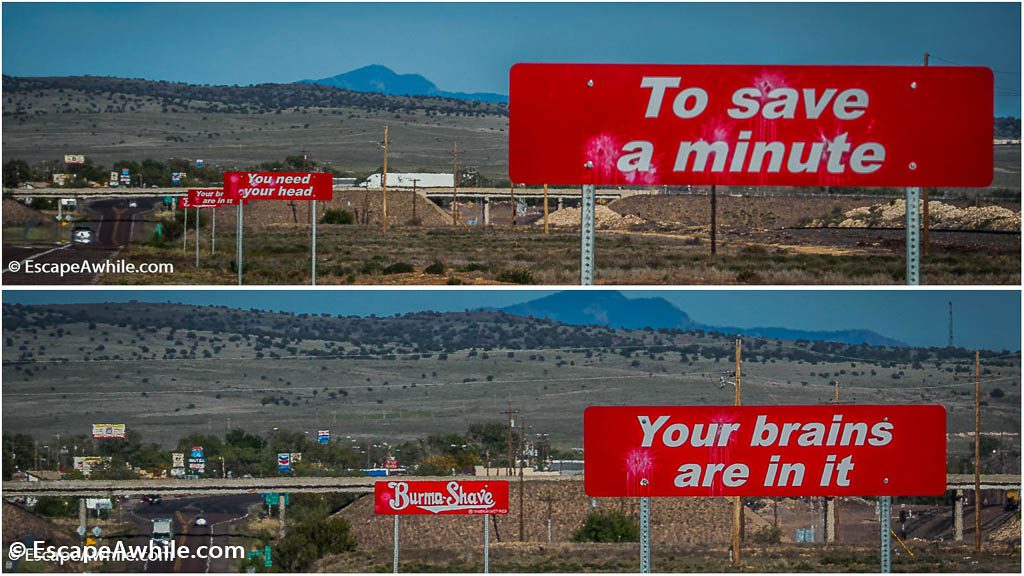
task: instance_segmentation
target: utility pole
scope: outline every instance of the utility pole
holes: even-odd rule
[[[458,155],[458,151],[457,140],[454,144],[454,163],[453,186],[453,202],[452,206],[453,226],[457,226],[459,218],[458,190],[459,180]]]
[[[413,184],[412,203],[412,218],[415,222],[417,216],[416,215],[417,193],[417,184],[421,179],[411,179]]]
[[[519,451],[519,484],[518,497],[519,519],[519,542],[525,542],[524,517],[524,473],[525,439],[526,430],[525,419],[521,419],[520,426]]]
[[[954,345],[953,320],[953,308],[952,303],[950,300],[948,304],[949,310],[948,337],[948,347],[953,349]]]
[[[922,225],[922,251],[926,256],[929,252],[929,228],[930,224],[929,213],[929,197],[930,189],[926,187],[922,189],[923,202]],[[929,53],[925,52],[924,55],[924,65],[926,68],[929,64]]]
[[[711,253],[714,256],[717,252],[716,240],[717,232],[717,200],[716,185],[711,185],[711,226],[710,231]]]
[[[740,566],[741,562],[740,552],[742,513],[742,498],[736,495],[733,499],[732,553],[733,566]],[[737,339],[735,345],[735,387],[734,406],[741,406],[741,357],[742,341]]]
[[[507,410],[501,413],[508,416],[507,441],[507,467],[506,472],[508,476],[512,476],[514,467],[513,450],[513,430],[515,426],[515,422],[514,417],[520,412],[517,410],[513,410],[509,401]]]
[[[544,227],[544,233],[547,235],[549,232],[549,225],[548,218],[549,214],[548,191],[548,185],[544,183],[544,198],[543,205]]]
[[[388,227],[387,202],[387,178],[388,170],[387,166],[388,160],[388,126],[385,124],[384,131],[383,151],[384,155],[383,159],[382,190],[382,233],[387,235]]]
[[[516,223],[516,208],[514,190],[514,183],[510,181],[510,200],[511,222],[511,226],[514,227]]]
[[[980,351],[976,351],[975,374],[975,402],[974,406],[975,426],[975,465],[974,474],[975,486],[974,490],[975,500],[975,552],[980,552],[982,544],[981,521],[981,499],[980,476],[980,361]]]

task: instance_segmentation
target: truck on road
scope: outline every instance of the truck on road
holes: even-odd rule
[[[152,521],[152,531],[151,540],[161,542],[171,542],[173,535],[172,522],[172,518],[154,518]]]

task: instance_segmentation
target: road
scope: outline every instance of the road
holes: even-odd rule
[[[26,241],[11,242],[3,244],[3,269],[2,276],[4,284],[13,285],[70,284],[75,285],[96,283],[97,273],[60,274],[32,274],[24,272],[24,263],[29,260],[42,264],[59,263],[100,263],[114,256],[121,247],[139,239],[140,223],[163,202],[161,198],[147,197],[132,200],[137,206],[132,208],[127,199],[100,199],[82,203],[81,218],[74,221],[73,226],[89,226],[93,232],[93,242],[89,244],[32,242]],[[19,262],[21,270],[12,273],[10,266],[12,262]],[[65,229],[70,237],[72,231]]]
[[[189,498],[169,498],[156,505],[142,503],[135,507],[131,514],[133,522],[139,527],[139,536],[133,539],[133,545],[148,545],[149,539],[147,535],[152,531],[151,522],[153,518],[172,518],[176,544],[194,549],[199,546],[225,546],[229,544],[229,535],[234,532],[234,525],[247,517],[253,505],[261,501],[257,495],[233,495]],[[178,559],[173,562],[149,562],[137,567],[139,571],[150,573],[182,572],[187,573],[212,573],[237,572],[235,559]],[[201,516],[207,520],[207,526],[195,526],[195,519]]]

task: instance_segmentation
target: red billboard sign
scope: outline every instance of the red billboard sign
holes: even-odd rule
[[[379,515],[458,515],[507,514],[509,505],[509,481],[470,481],[462,480],[440,481],[421,481],[385,480],[375,483],[375,513]]]
[[[331,200],[333,195],[333,176],[329,173],[242,172],[241,172],[225,172],[224,177],[224,190],[229,196],[242,198],[244,200],[283,200],[296,201]]]
[[[994,78],[990,69],[975,67],[779,66],[564,64],[516,64],[510,72],[510,177],[514,182],[532,184],[668,185],[895,186],[983,187],[991,183]]]
[[[222,206],[231,206],[239,204],[238,198],[230,196],[224,189],[189,189],[187,197],[179,199],[179,207],[186,208],[216,208]]]
[[[584,412],[584,465],[586,494],[599,497],[678,496],[870,496],[941,495],[946,489],[946,411],[940,405],[811,405],[807,406],[739,406],[589,407]]]

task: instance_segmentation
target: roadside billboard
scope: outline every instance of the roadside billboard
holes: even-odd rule
[[[395,481],[390,480],[375,482],[375,514],[382,515],[460,515],[507,514],[509,506],[509,482],[496,480],[492,481]]]
[[[92,424],[92,438],[97,439],[106,439],[125,438],[126,432],[126,428],[125,424]]]
[[[593,497],[686,496],[867,496],[942,495],[946,488],[946,410],[941,405],[806,405],[802,406],[665,406],[588,407],[584,413],[584,465],[585,493]]]
[[[985,187],[991,182],[993,170],[992,130],[994,81],[991,69],[977,67],[808,66],[593,64],[523,64],[515,64],[510,71],[510,176],[513,182],[526,184],[810,186],[930,186]]]
[[[291,465],[291,453],[277,453],[277,466],[279,472],[289,472],[292,470]]]
[[[86,475],[90,474],[93,468],[105,465],[107,462],[111,461],[111,457],[93,456],[73,456],[73,468],[77,471],[81,472]]]
[[[331,200],[333,196],[333,176],[329,173],[243,172],[225,172],[224,177],[224,189],[230,197],[239,197],[245,200],[281,200],[298,201]]]
[[[172,467],[176,468],[180,468],[184,467],[185,458],[184,457],[184,453],[180,452],[173,452],[172,455]]]
[[[85,156],[78,154],[68,154],[64,156],[64,164],[85,164]]]
[[[179,198],[179,207],[186,208],[202,208],[238,205],[240,201],[237,197],[232,197],[222,189],[189,189],[186,197]]]
[[[330,444],[330,430],[319,430],[318,433],[317,440],[318,444]]]

